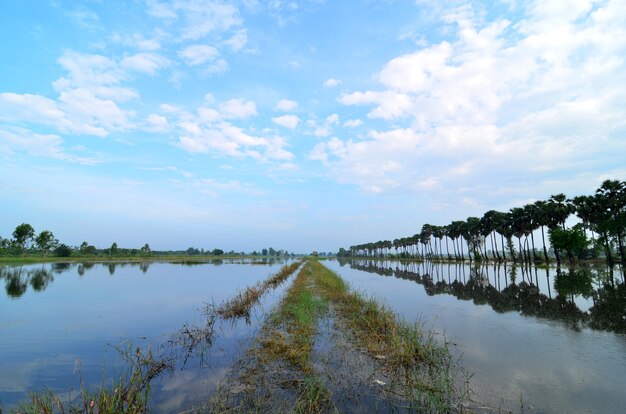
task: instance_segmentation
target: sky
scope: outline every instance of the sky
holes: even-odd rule
[[[74,246],[86,241],[103,249],[116,241],[122,248],[149,245],[156,250],[196,248],[250,251],[270,247],[298,252],[333,251],[350,245],[413,235],[426,223],[443,225],[494,209],[503,211],[560,193],[572,196],[593,193],[605,179],[626,180],[626,1],[452,1],[196,0],[135,0],[131,1],[3,0],[0,22],[0,234],[7,239],[18,224],[28,222],[38,231],[50,229],[60,241]]]

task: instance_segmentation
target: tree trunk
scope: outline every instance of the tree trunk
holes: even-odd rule
[[[622,264],[626,264],[626,261],[624,253],[624,248],[622,240],[623,236],[620,232],[618,235],[618,246]]]
[[[497,241],[495,240],[495,236],[493,231],[490,235],[490,238],[492,246],[493,251],[494,251],[497,258],[497,261],[500,261],[500,257],[499,252],[497,246]]]
[[[548,255],[547,254],[547,250],[545,242],[544,228],[543,224],[541,227],[543,246],[544,256],[546,263],[549,263]]]

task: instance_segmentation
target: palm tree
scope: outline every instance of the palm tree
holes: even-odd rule
[[[497,233],[501,235],[501,241],[503,260],[506,261],[507,259],[506,254],[506,250],[507,244],[505,244],[505,236],[509,244],[512,233],[510,225],[509,213],[496,211],[496,214],[494,214],[494,228]]]
[[[451,234],[453,237],[453,239],[457,245],[457,250],[458,250],[461,261],[465,261],[465,255],[463,249],[463,243],[459,240],[466,237],[466,230],[467,224],[463,221],[454,221],[450,224],[451,230]]]
[[[570,200],[574,206],[577,216],[581,219],[585,236],[588,228],[591,233],[594,248],[593,249],[594,259],[597,259],[596,251],[595,246],[595,240],[594,233],[591,222],[594,212],[594,201],[592,196],[577,196]]]
[[[600,215],[601,223],[601,227],[617,241],[618,249],[622,263],[626,263],[623,240],[626,229],[626,182],[622,182],[615,180],[605,180],[600,188],[596,190],[597,206],[602,212]]]
[[[492,254],[499,261],[501,260],[494,234],[496,231],[498,212],[494,210],[490,210],[485,213],[481,219],[481,229],[482,233],[485,237],[489,234],[492,248]]]
[[[549,262],[545,240],[544,227],[550,224],[550,219],[548,207],[546,201],[539,200],[535,202],[536,209],[535,210],[535,214],[536,223],[541,229],[543,248],[545,261]]]
[[[570,215],[575,210],[572,204],[568,202],[567,198],[563,193],[555,195],[552,195],[547,202],[547,212],[549,219],[549,223],[548,225],[549,229],[553,229],[559,226],[565,231],[565,222]],[[561,263],[560,255],[558,249],[554,248],[555,255],[558,263]]]
[[[548,210],[550,214],[551,219],[556,222],[555,224],[561,225],[562,229],[565,230],[565,222],[570,215],[574,212],[574,208],[573,204],[569,201],[565,195],[561,193],[562,194],[552,195],[548,201]]]
[[[533,262],[536,261],[534,237],[534,231],[540,227],[539,222],[539,212],[537,206],[534,204],[528,204],[523,207],[527,220],[528,227],[527,228],[527,232],[530,234],[532,247],[532,257],[529,252],[529,262],[531,257]],[[528,233],[526,236],[526,244],[527,246]]]
[[[518,240],[518,245],[519,251],[518,255],[521,261],[525,261],[525,257],[524,250],[521,244],[521,238],[526,232],[528,227],[526,214],[523,208],[519,207],[515,207],[510,210],[511,223],[513,234]],[[513,261],[516,261],[515,256]]]
[[[432,226],[432,234],[436,242],[437,238],[439,241],[439,258],[443,260],[442,247],[442,241],[445,234],[444,229],[442,226]]]
[[[466,232],[468,245],[468,249],[473,251],[470,253],[470,262],[471,260],[471,254],[472,252],[479,261],[481,258],[481,254],[476,252],[476,247],[480,248],[481,241],[480,224],[480,219],[476,217],[468,217],[466,223]]]

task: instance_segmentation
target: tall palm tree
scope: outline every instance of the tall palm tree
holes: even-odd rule
[[[603,212],[603,216],[602,226],[604,230],[614,238],[617,242],[619,252],[622,263],[626,263],[623,238],[626,231],[626,182],[614,180],[605,180],[600,188],[596,190],[596,195],[598,199],[598,206]]]
[[[497,243],[495,243],[495,239],[494,234],[496,229],[496,225],[498,212],[494,210],[491,210],[486,212],[480,220],[481,222],[481,233],[485,238],[489,235],[492,248],[492,257],[494,254],[498,261],[500,260],[500,256],[499,252],[497,248]],[[486,254],[486,246],[485,248],[485,256]]]
[[[560,226],[565,231],[565,222],[569,216],[573,213],[574,208],[572,204],[568,202],[567,198],[563,193],[555,195],[552,195],[547,202],[547,211],[550,221],[548,226],[550,230]],[[555,255],[558,263],[562,262],[560,256],[558,249],[554,248]]]
[[[509,213],[505,212],[498,212],[497,210],[495,215],[494,213],[494,229],[501,236],[502,256],[504,261],[507,261],[506,252],[507,244],[505,244],[505,236],[509,243],[512,236],[512,231],[510,225]]]
[[[539,213],[538,209],[535,204],[528,204],[523,207],[527,220],[527,228],[526,243],[527,245],[528,233],[531,237],[532,251],[532,257],[529,252],[529,262],[532,258],[533,263],[536,259],[535,250],[534,235],[534,231],[540,228],[539,221]]]
[[[570,200],[574,206],[576,215],[581,219],[584,231],[586,236],[586,231],[589,230],[591,234],[592,239],[594,248],[593,249],[594,259],[597,259],[595,244],[594,230],[593,230],[591,221],[592,221],[595,206],[594,205],[594,201],[592,196],[577,196]]]
[[[545,262],[549,262],[545,240],[544,227],[550,224],[550,217],[548,207],[546,201],[539,200],[535,202],[536,209],[535,214],[536,223],[541,229],[542,241],[543,245],[544,257]]]
[[[511,218],[511,222],[513,234],[518,240],[518,245],[519,251],[518,256],[521,261],[525,261],[525,257],[524,250],[521,244],[521,238],[526,232],[528,227],[526,214],[523,208],[519,207],[515,207],[510,210]],[[513,261],[516,261],[515,257]]]
[[[476,253],[476,248],[480,248],[481,239],[480,228],[480,219],[476,217],[468,217],[466,221],[466,232],[468,247],[468,251],[471,250],[470,255],[470,262],[472,258],[472,252],[475,258],[480,260],[481,253]]]

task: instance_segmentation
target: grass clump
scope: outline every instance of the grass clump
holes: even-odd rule
[[[321,413],[336,412],[331,400],[331,395],[329,391],[319,379],[317,376],[311,376],[306,378],[300,386],[298,391],[298,395],[293,410],[294,413],[300,413],[304,414],[313,413]]]
[[[296,262],[283,266],[278,272],[262,282],[254,286],[251,286],[240,292],[231,299],[224,303],[216,309],[218,315],[225,319],[241,318],[243,317],[249,320],[252,307],[256,304],[264,293],[269,289],[274,289],[285,281],[290,275],[294,273],[301,263]]]
[[[123,349],[117,349],[128,364],[124,373],[109,385],[104,384],[94,391],[89,387],[85,388],[81,378],[80,395],[73,401],[64,400],[50,389],[42,392],[31,393],[28,401],[22,403],[15,412],[21,414],[55,414],[59,413],[84,414],[133,414],[146,413],[151,381],[172,365],[168,363],[155,359],[150,351],[144,353],[138,347],[133,354],[131,345]]]
[[[336,305],[339,321],[351,331],[358,346],[366,350],[369,355],[379,360],[384,369],[391,373],[393,392],[413,408],[430,412],[449,412],[468,397],[467,381],[460,385],[457,384],[456,374],[460,367],[454,362],[451,354],[445,343],[436,340],[433,332],[424,330],[419,324],[409,324],[403,321],[387,307],[370,298],[366,298],[355,292],[350,291],[346,283],[335,273],[318,262],[314,260],[311,265],[315,281],[319,284],[322,295]]]

